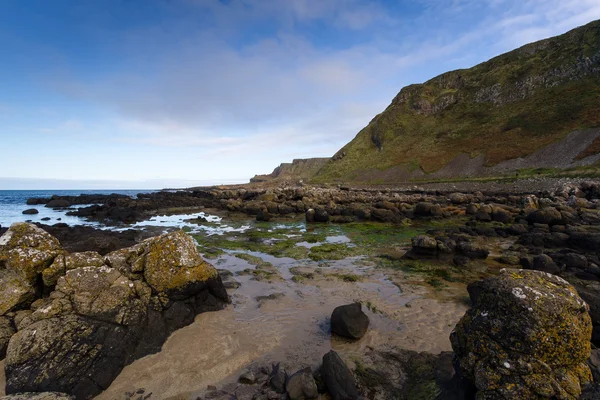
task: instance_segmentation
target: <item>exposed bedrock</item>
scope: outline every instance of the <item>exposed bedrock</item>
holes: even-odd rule
[[[220,310],[229,299],[216,269],[202,259],[192,238],[179,231],[148,239],[132,247],[118,250],[103,256],[95,252],[68,253],[61,248],[57,240],[36,226],[28,224],[14,224],[0,239],[0,259],[2,279],[2,310],[0,338],[10,337],[5,360],[7,394],[26,392],[63,392],[81,399],[91,398],[109,386],[125,365],[140,357],[158,351],[171,332],[193,322],[197,313]]]

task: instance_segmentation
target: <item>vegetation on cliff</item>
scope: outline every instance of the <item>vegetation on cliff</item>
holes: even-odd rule
[[[576,130],[600,127],[600,21],[596,21],[560,36],[530,44],[468,69],[445,73],[424,83],[403,88],[383,113],[378,115],[349,143],[337,153],[315,178],[316,182],[345,181],[369,181],[369,170],[381,171],[400,166],[407,172],[432,173],[445,166],[458,155],[465,154],[470,157],[483,156],[485,166],[492,166],[506,160],[527,156]],[[582,158],[597,153],[598,141],[594,141],[578,158]]]

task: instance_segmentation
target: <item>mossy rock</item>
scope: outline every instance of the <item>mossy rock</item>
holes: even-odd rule
[[[178,231],[150,239],[144,242],[146,249],[144,275],[146,281],[154,291],[173,294],[176,292],[185,291],[188,287],[203,283],[212,278],[218,278],[217,270],[211,265],[203,260],[198,252],[193,239],[182,231]]]
[[[586,361],[590,355],[590,340],[592,329],[589,307],[579,296],[573,286],[557,276],[538,271],[509,269],[504,269],[499,276],[489,278],[469,285],[469,292],[474,305],[459,322],[451,336],[452,346],[459,361],[462,374],[478,388],[477,399],[538,398],[577,399],[581,393],[582,387],[593,379]]]
[[[0,264],[4,264],[6,268],[15,272],[26,282],[31,285],[35,285],[38,275],[45,269],[51,265],[55,257],[63,251],[58,240],[37,226],[27,223],[14,223],[6,233],[0,237]]]

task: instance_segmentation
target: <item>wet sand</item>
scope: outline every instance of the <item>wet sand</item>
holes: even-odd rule
[[[138,360],[126,367],[109,388],[97,398],[103,400],[125,398],[125,394],[142,387],[156,399],[192,399],[202,394],[209,384],[220,388],[235,381],[244,370],[254,365],[260,366],[279,361],[291,372],[305,366],[317,367],[324,353],[334,348],[351,363],[365,353],[368,347],[387,349],[395,347],[435,353],[451,349],[448,335],[467,308],[463,303],[424,298],[427,289],[407,286],[402,291],[382,274],[368,272],[362,282],[344,282],[334,278],[319,276],[303,284],[286,281],[272,284],[252,280],[247,277],[238,277],[243,286],[231,292],[234,303],[225,310],[198,315],[193,324],[174,333],[165,344],[161,352]],[[334,307],[355,301],[375,307],[376,313],[362,306],[372,322],[368,333],[359,341],[351,342],[332,336],[329,331],[329,318]],[[283,293],[283,297],[257,302],[255,296]]]

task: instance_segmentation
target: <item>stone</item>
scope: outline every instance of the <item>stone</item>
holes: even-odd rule
[[[369,324],[369,319],[366,314],[362,311],[362,305],[359,303],[350,304],[341,306],[335,308],[331,316],[331,328],[332,332],[340,336],[351,339],[360,339],[367,332]]]
[[[2,397],[0,397],[0,400],[75,400],[75,397],[63,393],[53,392],[45,392],[41,393],[24,393],[14,394]]]
[[[38,276],[46,268],[51,265],[55,257],[63,251],[58,240],[40,228],[32,224],[26,223],[14,223],[6,233],[0,237],[0,264],[4,264],[6,269],[14,272],[21,277],[24,282],[32,286],[36,284]]]
[[[285,386],[287,379],[287,375],[284,369],[280,367],[279,363],[272,365],[272,369],[269,374],[268,381],[270,387],[277,393],[285,393]]]
[[[318,390],[310,367],[300,370],[289,377],[286,383],[286,391],[290,399],[291,400],[295,400],[314,399],[318,397]]]
[[[238,380],[240,383],[252,385],[252,384],[256,383],[257,379],[253,372],[251,371],[247,371],[240,376]]]
[[[308,209],[305,213],[305,218],[307,223],[311,223],[315,222],[315,210],[311,208],[312,209]]]
[[[69,201],[62,199],[53,199],[49,201],[48,201],[45,206],[49,208],[67,208],[71,206],[71,204]]]
[[[548,207],[530,212],[527,216],[527,221],[531,224],[539,223],[540,224],[555,225],[559,225],[564,224],[564,220],[560,212],[556,208],[552,207]]]
[[[10,339],[15,332],[15,328],[13,326],[12,322],[6,317],[2,316],[0,319],[0,359],[4,358],[6,354],[6,350]]]
[[[46,298],[36,300],[31,307],[31,312],[21,314],[18,324],[19,330],[9,341],[5,363],[7,393],[56,390],[81,398],[90,398],[108,387],[124,366],[141,357],[159,351],[167,337],[175,330],[191,323],[198,313],[221,309],[229,299],[216,270],[202,259],[192,239],[180,230],[143,241],[138,245],[109,254],[105,260],[111,264],[82,266],[77,260],[88,260],[91,265],[99,260],[97,254],[71,255],[64,256],[65,260],[71,260],[73,269],[66,268],[65,274],[57,279],[55,290]]]
[[[552,258],[545,254],[539,254],[534,257],[532,263],[531,269],[545,272],[557,275],[560,271],[560,269],[552,259]]]
[[[334,400],[356,400],[358,397],[358,392],[354,377],[349,369],[339,355],[334,351],[332,350],[323,356],[323,359],[321,369],[321,374],[329,392]]]
[[[489,254],[489,250],[482,245],[478,243],[466,241],[459,241],[456,245],[456,252],[465,256],[472,259],[486,259]]]
[[[316,222],[325,223],[329,221],[329,215],[327,211],[321,208],[317,208],[316,210],[315,208],[314,221]]]
[[[510,269],[504,269],[499,276],[488,278],[468,286],[473,306],[458,323],[450,338],[462,376],[477,387],[477,399],[544,398],[576,399],[582,393],[582,387],[592,380],[591,372],[586,362],[590,355],[590,341],[592,327],[588,306],[579,296],[573,286],[557,276],[538,271]]]
[[[421,255],[432,256],[436,254],[438,245],[436,239],[430,236],[426,235],[417,235],[411,239],[412,247],[412,251],[416,254]]]
[[[39,213],[39,211],[37,209],[33,208],[31,209],[27,209],[22,212],[22,214],[27,215],[34,215]]]

